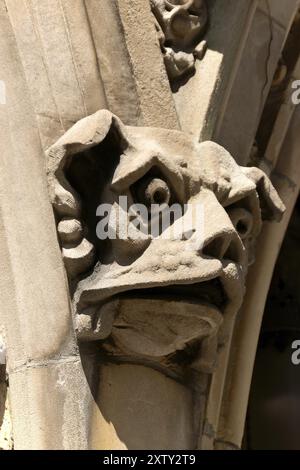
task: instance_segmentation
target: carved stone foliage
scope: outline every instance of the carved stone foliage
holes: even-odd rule
[[[163,54],[168,76],[171,81],[175,80],[193,71],[196,59],[202,59],[206,50],[206,41],[202,40],[208,21],[208,14],[206,0],[150,0],[152,11],[155,17],[159,40]]]
[[[250,251],[265,219],[280,218],[284,208],[275,190],[264,173],[256,168],[241,168],[225,149],[212,142],[198,143],[182,132],[162,129],[128,127],[108,111],[103,110],[78,122],[48,151],[48,176],[51,199],[54,208],[62,253],[69,279],[74,311],[75,327],[80,341],[98,341],[104,353],[114,359],[136,361],[177,372],[187,365],[197,370],[211,372],[216,361],[220,330],[225,316],[234,316],[241,304]],[[149,208],[152,202],[171,205],[175,204],[185,208],[180,217],[175,216],[168,228],[155,236],[142,232],[142,224],[137,225],[131,209],[140,203]],[[98,210],[104,204],[115,209],[114,227],[121,229],[113,231],[111,218],[107,217],[107,227],[116,235],[106,239],[98,239],[98,222],[103,223],[104,213]],[[197,213],[201,211],[201,225],[197,222]],[[127,207],[121,202],[126,195]],[[144,219],[142,223],[148,225],[149,219]],[[127,236],[122,236],[125,227]]]

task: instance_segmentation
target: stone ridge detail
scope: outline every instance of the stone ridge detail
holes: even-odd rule
[[[150,0],[151,9],[155,17],[155,23],[159,38],[161,49],[164,56],[164,60],[168,75],[171,82],[176,80],[194,71],[196,59],[202,59],[206,51],[207,46],[206,41],[202,40],[208,21],[208,10],[205,0]]]

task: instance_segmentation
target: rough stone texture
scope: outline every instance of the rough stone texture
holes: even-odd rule
[[[195,438],[193,424],[193,396],[189,389],[156,371],[141,366],[121,364],[101,367],[98,392],[92,420],[91,433],[92,447],[96,449],[183,449],[190,449],[195,447]],[[174,414],[174,408],[178,410]]]
[[[273,79],[287,33],[286,28],[272,18],[273,4],[279,4],[272,1],[268,2],[262,1],[262,5],[270,4],[263,9],[257,9],[247,39],[243,56],[236,75],[230,98],[225,109],[224,118],[219,128],[215,130],[213,137],[217,142],[226,147],[240,164],[245,165],[248,161],[253,143],[253,137],[256,132]],[[285,17],[292,21],[296,12],[298,2],[286,2],[280,7],[285,9]],[[250,84],[248,78],[255,74],[255,82]]]
[[[48,391],[56,387],[55,376],[50,374],[46,390],[42,380],[52,361],[58,361],[66,376],[72,377],[72,364],[68,366],[68,360],[78,360],[79,355],[73,334],[65,274],[58,247],[53,215],[47,191],[43,147],[56,140],[72,122],[85,115],[75,71],[62,18],[55,15],[59,8],[49,11],[50,2],[28,2],[26,6],[36,8],[31,12],[28,8],[20,18],[19,14],[25,4],[0,1],[0,47],[1,79],[5,80],[7,96],[6,104],[0,106],[1,177],[0,188],[1,217],[0,222],[0,257],[5,269],[1,271],[0,280],[1,302],[5,308],[1,308],[1,322],[5,325],[8,353],[8,368],[10,388],[10,398],[16,448],[62,448],[67,427],[78,429],[71,446],[81,449],[88,447],[84,424],[75,413],[67,413],[67,399],[61,395],[61,402],[49,401],[49,408],[43,406],[41,396],[49,396]],[[83,370],[76,366],[76,389],[81,388],[81,396],[85,396],[86,386]],[[52,423],[57,420],[54,433],[50,434],[46,424],[49,419],[48,412]],[[42,41],[46,38],[49,55],[45,53]],[[14,375],[22,372],[22,381],[14,380]],[[34,28],[35,16],[39,16],[39,28]],[[31,373],[33,369],[40,378],[34,381]],[[70,387],[65,395],[74,396]],[[40,100],[36,99],[38,87]],[[56,426],[63,421],[66,426]],[[63,99],[57,99],[60,91]],[[25,33],[27,26],[31,33]],[[93,105],[102,106],[96,101]],[[30,432],[23,432],[26,427]],[[42,111],[42,119],[38,118]],[[55,48],[57,53],[51,53]]]
[[[124,38],[128,52],[137,93],[138,103],[136,104],[140,111],[138,125],[163,127],[173,129],[179,129],[179,123],[166,72],[158,41],[152,14],[150,8],[149,0],[140,0],[136,3],[131,0],[117,0],[118,7],[124,33]],[[130,124],[125,115],[126,123]]]
[[[11,396],[11,413],[14,426],[13,426],[17,449],[30,450],[47,449],[60,450],[64,449],[75,450],[88,448],[88,441],[90,414],[89,407],[90,403],[89,388],[83,386],[82,365],[78,357],[64,359],[63,357],[59,360],[53,360],[46,364],[29,364],[9,372],[10,387],[14,392]],[[29,412],[29,416],[26,420],[18,418],[23,415],[21,410]]]
[[[243,56],[244,47],[257,5],[257,1],[249,0],[210,0],[207,4],[209,12],[209,26],[205,38],[208,45],[207,51],[202,61],[195,61],[195,74],[182,86],[174,92],[174,99],[182,130],[193,135],[200,140],[213,140],[214,135],[219,127],[223,122],[226,104],[230,96],[232,88],[240,61]]]

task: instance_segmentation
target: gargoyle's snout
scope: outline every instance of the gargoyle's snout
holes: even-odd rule
[[[230,231],[226,230],[218,233],[210,239],[205,242],[202,251],[202,255],[217,259],[221,261],[221,262],[225,260],[241,265],[244,263],[244,249],[240,239],[234,231]]]
[[[248,232],[248,221],[243,218],[239,217],[240,220],[232,221],[226,211],[221,205],[214,194],[210,191],[202,191],[190,204],[191,210],[195,215],[190,232],[194,234],[188,238],[188,231],[184,235],[187,244],[197,252],[198,256],[205,258],[211,258],[219,261],[223,264],[225,260],[242,266],[246,263],[245,252],[245,248],[239,231],[236,226],[240,223],[244,223],[243,227],[244,233]],[[187,212],[186,217],[190,217]]]

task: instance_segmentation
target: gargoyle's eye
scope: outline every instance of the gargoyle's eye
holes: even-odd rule
[[[239,207],[232,208],[228,208],[227,212],[235,228],[239,235],[242,240],[247,239],[251,234],[253,230],[254,224],[254,219],[252,214],[249,210]]]
[[[171,197],[171,191],[167,182],[160,178],[152,177],[148,177],[141,180],[135,184],[135,193],[139,203],[145,204],[149,208],[152,204],[165,205],[169,204]]]

